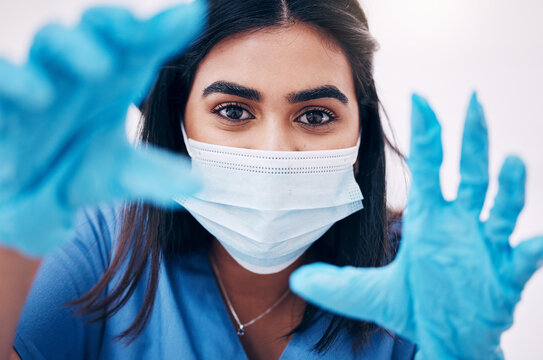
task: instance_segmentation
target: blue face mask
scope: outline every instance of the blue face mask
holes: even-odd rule
[[[353,165],[357,159],[360,137],[356,146],[344,149],[312,151],[265,151],[214,145],[188,139],[183,128],[183,134],[188,152],[192,159],[193,170],[198,172],[203,180],[203,190],[192,197],[175,199],[184,207],[215,237],[241,266],[255,273],[268,274],[282,271],[297,259],[336,222],[361,209],[363,196],[354,177]]]

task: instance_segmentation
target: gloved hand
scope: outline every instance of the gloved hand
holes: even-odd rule
[[[413,99],[411,151],[408,163],[412,174],[412,183],[402,229],[403,237],[397,256],[389,265],[379,268],[339,268],[324,264],[313,264],[301,268],[291,276],[291,288],[306,299],[328,310],[354,318],[374,322],[417,344],[419,349],[415,359],[501,359],[500,334],[512,325],[514,308],[519,300],[525,283],[543,262],[543,237],[523,242],[512,249],[509,239],[524,203],[525,168],[520,158],[508,157],[499,176],[499,190],[488,220],[482,223],[479,217],[486,195],[488,183],[488,139],[483,111],[475,95],[471,98],[465,125],[460,165],[461,181],[456,201],[444,201],[440,186],[439,171],[442,160],[440,126],[433,111],[424,99],[415,95]]]
[[[29,255],[43,255],[72,237],[76,211],[82,207],[123,200],[146,200],[161,206],[173,206],[172,197],[192,194],[199,186],[197,180],[189,175],[191,162],[173,153],[148,146],[135,148],[129,144],[125,134],[125,116],[130,103],[148,91],[162,64],[188,46],[204,27],[207,7],[203,0],[197,0],[193,3],[176,6],[147,20],[138,20],[125,10],[116,8],[97,8],[86,11],[75,30],[56,25],[47,26],[37,33],[26,64],[20,67],[0,60],[0,245],[20,250]]]

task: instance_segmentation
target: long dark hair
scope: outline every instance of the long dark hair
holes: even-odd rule
[[[214,45],[231,35],[276,26],[287,26],[295,22],[302,22],[313,26],[339,45],[351,64],[359,110],[360,127],[363,131],[355,177],[365,197],[363,209],[338,222],[309,249],[307,254],[309,258],[341,266],[375,267],[382,266],[390,261],[394,252],[388,232],[389,218],[386,207],[385,162],[385,145],[391,146],[383,132],[379,111],[380,105],[373,78],[373,55],[377,46],[369,32],[366,17],[356,0],[209,0],[208,26],[192,46],[182,55],[164,66],[149,96],[142,105],[143,119],[139,132],[140,140],[183,154],[187,154],[180,127],[187,101],[198,65]],[[146,203],[138,202],[125,205],[122,210],[123,224],[117,251],[104,275],[88,293],[70,304],[79,305],[79,314],[94,314],[93,322],[110,318],[132,295],[141,279],[147,274],[147,286],[142,306],[135,320],[117,339],[131,341],[141,333],[151,314],[156,294],[160,264],[170,256],[209,247],[213,238],[188,212],[162,209]],[[344,328],[349,331],[359,345],[369,341],[371,333],[378,328],[375,324],[358,321],[335,315],[315,347],[319,351],[326,350]],[[314,323],[323,310],[308,304],[302,320],[290,333],[303,332]],[[127,270],[114,288],[104,295],[108,285],[127,263]]]

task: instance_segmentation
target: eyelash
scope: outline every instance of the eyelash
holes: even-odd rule
[[[303,122],[296,120],[305,126],[318,127],[324,126],[334,121],[338,118],[335,114],[328,109],[320,107],[308,107],[307,110],[297,117],[297,119],[309,113],[314,112],[321,112],[325,114],[329,117],[329,120],[323,123],[319,124],[314,124]],[[219,105],[213,109],[212,108],[212,113],[226,119],[231,122],[235,122],[235,123],[244,121],[249,119],[243,119],[239,120],[228,118],[220,114],[221,111],[228,108],[237,108],[247,112],[251,115],[251,119],[254,119],[254,117],[249,110],[246,109],[242,104],[233,102],[227,102]]]

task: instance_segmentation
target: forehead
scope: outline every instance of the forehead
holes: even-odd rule
[[[217,80],[229,80],[256,88],[266,96],[275,93],[285,94],[302,88],[310,88],[325,84],[334,85],[343,91],[354,93],[354,87],[350,64],[341,49],[328,38],[312,27],[303,23],[296,23],[286,27],[271,27],[253,32],[248,32],[231,36],[223,40],[213,47],[200,64],[196,76],[194,86],[204,87]]]

